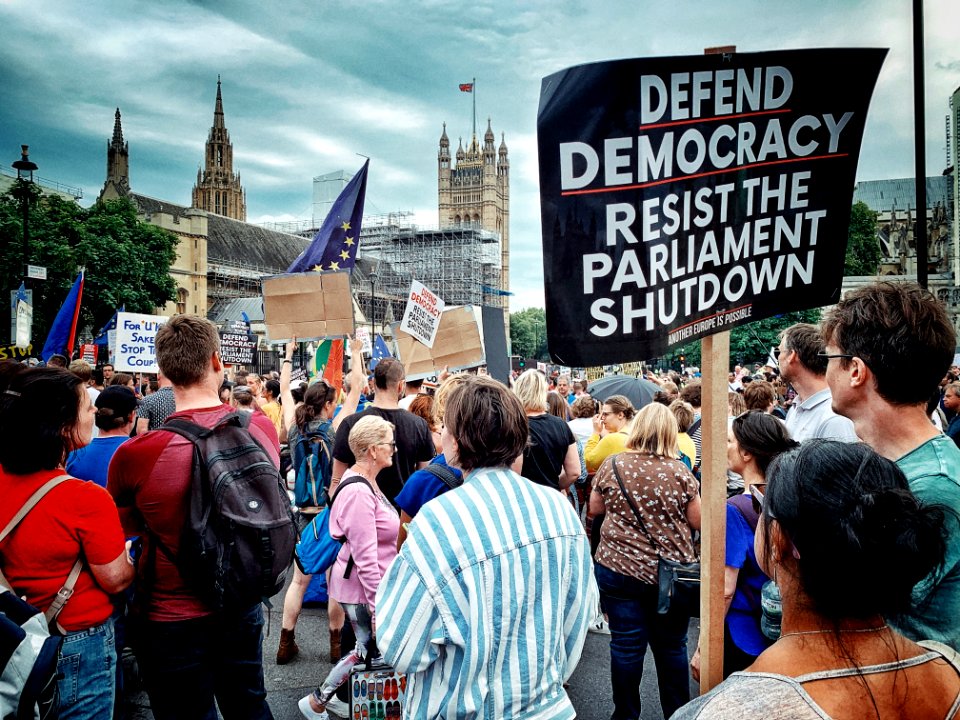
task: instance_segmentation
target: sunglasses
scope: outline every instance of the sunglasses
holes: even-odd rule
[[[758,483],[750,486],[749,491],[753,505],[754,511],[759,515],[762,511],[765,492],[766,483]]]

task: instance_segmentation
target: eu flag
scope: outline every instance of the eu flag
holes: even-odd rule
[[[361,169],[349,182],[333,204],[322,225],[311,243],[290,266],[286,272],[293,273],[315,271],[339,271],[352,269],[355,264],[362,219],[369,159]]]
[[[369,370],[373,371],[376,366],[381,360],[392,357],[392,356],[382,336],[378,334],[375,339],[371,359],[369,365]]]

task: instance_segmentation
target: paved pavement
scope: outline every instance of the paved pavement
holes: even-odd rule
[[[275,608],[271,612],[270,635],[264,637],[264,673],[269,702],[276,720],[302,720],[296,705],[299,699],[314,689],[331,667],[328,658],[329,644],[325,608],[304,608],[295,633],[301,653],[293,662],[283,666],[277,666],[275,660],[280,628],[282,593],[273,602]],[[581,661],[570,682],[569,694],[581,720],[609,720],[613,709],[610,693],[609,664],[609,636],[589,633]],[[644,703],[642,720],[657,720],[662,717],[657,691],[656,674],[651,655],[648,650],[641,690]],[[147,695],[141,692],[128,697],[130,720],[152,720]],[[698,625],[695,619],[690,628],[691,654],[696,643]],[[691,691],[692,695],[698,691],[692,684]]]

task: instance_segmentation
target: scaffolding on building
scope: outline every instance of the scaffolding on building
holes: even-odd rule
[[[503,307],[504,299],[501,288],[501,240],[498,233],[474,227],[462,227],[442,229],[423,229],[405,220],[411,213],[386,215],[381,222],[364,222],[358,253],[358,272],[354,274],[353,291],[365,315],[370,319],[371,297],[378,328],[401,319],[412,282],[416,280],[438,295],[449,306],[469,305]],[[371,291],[370,274],[375,274],[376,280]]]

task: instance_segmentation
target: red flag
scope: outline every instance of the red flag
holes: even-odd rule
[[[474,83],[463,83],[458,85],[461,92],[473,93]]]
[[[331,346],[327,362],[323,374],[323,378],[339,391],[343,386],[343,371],[344,341],[340,339],[331,340]]]

